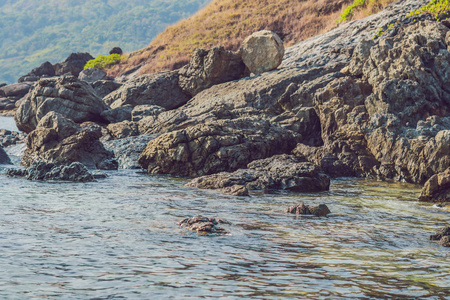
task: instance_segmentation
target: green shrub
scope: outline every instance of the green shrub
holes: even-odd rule
[[[337,21],[338,23],[349,20],[353,15],[355,8],[357,8],[365,5],[366,4],[366,0],[354,0],[354,2],[344,10],[344,11],[340,16],[339,20]]]
[[[118,54],[112,54],[107,56],[103,55],[100,55],[96,57],[97,58],[88,61],[84,67],[84,69],[90,68],[94,68],[103,70],[112,66],[118,63],[119,63],[122,58],[122,56]]]
[[[416,15],[418,15],[422,13],[427,12],[437,17],[438,19],[438,15],[448,10],[450,10],[450,4],[449,0],[432,0],[426,5],[417,10],[413,11],[412,11],[405,17]]]

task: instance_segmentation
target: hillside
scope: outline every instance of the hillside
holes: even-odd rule
[[[190,16],[211,0],[131,0],[127,1],[111,0],[57,0],[42,1],[36,0],[0,0],[0,82],[14,82],[20,76],[47,60],[53,63],[61,61],[67,57],[71,52],[89,52],[93,55],[106,54],[113,46],[118,46],[127,52],[142,48],[169,25]]]
[[[180,67],[188,61],[190,55],[195,48],[209,48],[216,45],[223,45],[228,49],[237,50],[245,37],[253,32],[263,29],[274,30],[284,41],[286,47],[337,26],[337,21],[347,7],[347,19],[360,18],[378,11],[395,0],[308,0],[304,1],[294,0],[281,0],[277,1],[259,0],[215,0],[189,19],[184,20],[173,26],[169,27],[155,38],[148,47],[130,54],[129,57],[110,71],[110,75],[117,75],[138,65],[144,65],[140,72],[148,73]]]

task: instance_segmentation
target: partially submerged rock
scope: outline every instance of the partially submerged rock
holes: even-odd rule
[[[298,204],[300,205],[291,206],[285,210],[286,213],[304,215],[314,215],[319,217],[326,216],[332,212],[329,209],[325,204],[321,204],[317,206],[310,206],[303,203]]]
[[[117,169],[117,163],[113,161],[114,156],[112,152],[105,149],[103,145],[98,139],[102,136],[101,127],[93,123],[87,122],[79,125],[56,112],[50,112],[39,121],[35,130],[29,133],[26,140],[27,148],[22,158],[22,165],[29,166],[35,161],[42,161],[48,163],[62,164],[72,162],[80,162],[90,168],[107,169]]]
[[[0,129],[0,147],[1,147],[5,148],[18,143],[24,143],[26,138],[25,134],[21,132],[12,131],[4,129]]]
[[[438,203],[446,202],[450,202],[450,166],[448,169],[441,173],[436,174],[431,177],[425,184],[419,197],[419,201],[432,202]]]
[[[11,164],[11,161],[9,157],[6,152],[5,152],[1,146],[0,147],[0,164]]]
[[[25,177],[29,180],[57,180],[79,182],[83,182],[94,181],[94,177],[92,173],[90,173],[86,166],[78,162],[74,162],[70,164],[58,165],[51,163],[40,162],[36,162],[26,169],[8,169],[6,175],[12,177]]]
[[[308,162],[302,162],[290,155],[277,155],[269,158],[254,161],[248,164],[246,169],[240,169],[232,173],[224,172],[196,178],[189,182],[187,186],[205,189],[215,189],[221,192],[237,195],[248,195],[248,190],[289,190],[299,192],[316,192],[328,190],[330,183],[330,178],[321,171],[320,168]]]
[[[430,236],[430,240],[439,241],[439,244],[446,247],[450,247],[450,226],[445,226],[439,230],[434,234]]]
[[[281,64],[284,54],[284,46],[279,36],[274,32],[267,30],[262,30],[252,34],[243,41],[240,51],[243,61],[250,71],[251,73],[258,74],[276,69]]]
[[[64,77],[42,79],[35,84],[23,103],[19,107],[14,117],[17,127],[21,130],[27,133],[35,129],[40,120],[49,112],[56,112],[65,117],[77,123],[89,121],[100,122],[104,121],[100,114],[108,108],[96,94],[92,87],[87,83],[79,80],[72,76],[62,76]]]
[[[194,96],[200,92],[214,85],[238,79],[244,75],[245,70],[245,66],[239,53],[231,51],[225,50],[224,47],[215,47],[209,50],[196,49],[188,65],[180,69],[179,84],[183,91],[192,96]]]
[[[296,144],[299,137],[294,133],[283,128],[273,126],[268,122],[262,121],[255,118],[244,118],[236,120],[222,120],[209,124],[199,124],[186,129],[163,134],[150,142],[139,158],[139,164],[151,174],[163,173],[179,176],[199,176],[226,171],[232,171],[245,167],[251,161],[268,157],[276,154],[289,152]]]
[[[228,234],[224,228],[218,227],[218,225],[223,224],[231,225],[229,222],[222,219],[216,218],[211,218],[205,217],[198,215],[190,218],[186,218],[176,224],[191,231],[195,231],[202,234]]]

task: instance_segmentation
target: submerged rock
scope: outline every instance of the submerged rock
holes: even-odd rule
[[[195,231],[202,234],[221,234],[219,235],[228,234],[224,228],[218,227],[219,224],[225,224],[230,225],[229,222],[222,219],[216,218],[211,218],[205,217],[198,215],[190,218],[186,218],[176,224],[191,231]]]
[[[308,162],[302,162],[293,156],[289,155],[278,155],[265,159],[257,160],[248,164],[246,169],[241,169],[232,173],[224,172],[196,178],[189,182],[187,186],[205,189],[216,189],[221,192],[239,195],[248,195],[248,190],[289,190],[299,192],[316,192],[328,190],[330,183],[330,178],[321,172],[320,168]]]
[[[251,73],[258,74],[276,69],[281,63],[285,52],[283,43],[277,34],[268,30],[263,30],[254,33],[245,39],[242,43],[240,51],[243,61],[250,71]]]
[[[430,240],[439,241],[439,244],[446,247],[450,247],[450,226],[446,226],[439,230],[434,234],[430,236]]]
[[[70,164],[66,165],[56,165],[52,163],[38,162],[34,162],[29,168],[25,169],[8,169],[6,175],[13,177],[25,177],[29,180],[57,180],[79,182],[83,182],[94,181],[94,177],[92,173],[90,173],[86,166],[78,162],[74,162]]]
[[[329,209],[325,204],[321,204],[317,206],[309,206],[303,203],[301,203],[301,204],[289,207],[284,211],[287,213],[305,215],[314,215],[319,217],[326,216],[332,212]]]
[[[179,70],[179,84],[183,91],[192,96],[194,96],[200,92],[214,85],[238,79],[244,75],[245,70],[245,66],[239,53],[231,51],[225,50],[224,47],[215,47],[209,50],[199,49],[195,50],[189,64]]]

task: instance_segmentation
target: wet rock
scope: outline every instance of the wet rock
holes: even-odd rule
[[[101,127],[93,123],[87,122],[79,125],[56,112],[50,112],[39,121],[35,130],[28,134],[26,142],[27,148],[22,158],[22,165],[29,166],[35,161],[41,161],[47,163],[51,163],[60,164],[74,162],[80,162],[90,168],[109,169],[117,169],[117,163],[113,164],[109,162],[114,158],[113,153],[105,149],[103,145],[98,139],[102,136]]]
[[[200,92],[214,85],[221,83],[238,79],[244,75],[245,70],[245,66],[239,53],[231,51],[225,50],[224,47],[215,47],[209,50],[199,49],[195,50],[189,64],[179,70],[179,84],[183,91],[192,96],[194,96]]]
[[[124,106],[119,107],[112,109],[106,110],[101,113],[101,117],[111,123],[116,123],[124,121],[130,121],[131,119],[133,108],[131,105],[126,105]]]
[[[89,53],[71,53],[66,60],[60,63],[55,64],[54,67],[55,71],[55,75],[61,76],[62,75],[68,75],[66,74],[72,75],[76,77],[78,77],[79,73],[84,69],[84,67],[88,61],[94,59]]]
[[[0,164],[11,164],[11,161],[9,157],[0,145]]]
[[[139,169],[138,159],[140,155],[147,145],[150,140],[156,138],[156,135],[141,135],[139,136],[134,136],[122,139],[118,139],[109,141],[103,143],[105,148],[110,151],[114,152],[114,158],[118,163],[119,169]]]
[[[450,226],[445,226],[434,234],[430,236],[430,240],[439,241],[439,244],[442,246],[446,247],[450,247]]]
[[[115,108],[126,105],[130,105],[134,107],[138,105],[157,105],[169,110],[180,106],[184,104],[189,100],[189,96],[182,91],[178,84],[178,71],[171,71],[169,72],[163,72],[152,74],[143,75],[127,82],[118,89],[103,98],[103,101],[112,108]]]
[[[446,247],[450,247],[450,236],[446,236],[442,238],[441,239],[439,242],[440,245]]]
[[[185,129],[163,134],[150,142],[139,158],[139,164],[151,174],[163,173],[179,176],[200,176],[225,171],[232,171],[245,167],[251,161],[271,156],[276,154],[290,152],[297,142],[298,136],[294,133],[285,129],[273,126],[268,122],[261,121],[256,118],[244,118],[235,120],[222,120],[209,124],[199,124]]]
[[[299,192],[316,192],[328,190],[330,183],[330,178],[321,172],[320,168],[308,162],[301,162],[292,155],[277,155],[269,158],[254,161],[248,164],[246,169],[241,169],[232,173],[224,172],[196,178],[189,182],[187,186],[205,189],[215,189],[221,192],[242,195],[248,195],[248,190],[289,190]]]
[[[107,107],[96,94],[92,87],[87,83],[79,80],[72,76],[64,76],[56,78],[42,79],[33,86],[23,103],[19,107],[14,117],[17,127],[21,130],[27,133],[35,129],[39,121],[49,112],[56,112],[67,118],[72,120],[77,123],[80,123],[88,121],[101,122],[104,120],[100,115]]]
[[[79,73],[78,78],[80,80],[88,82],[94,82],[105,79],[107,73],[99,69],[92,68],[88,68],[86,69],[85,69]]]
[[[138,122],[144,118],[146,117],[153,116],[157,116],[161,113],[167,110],[163,108],[163,107],[155,105],[139,105],[135,107],[134,107],[131,113],[131,120],[134,122]]]
[[[287,213],[305,215],[314,215],[319,217],[326,216],[332,212],[329,209],[325,204],[321,204],[317,206],[309,206],[303,203],[301,203],[301,204],[289,207],[284,211]]]
[[[79,182],[83,182],[94,181],[94,177],[89,171],[86,166],[78,162],[74,162],[70,164],[66,165],[56,165],[52,163],[38,162],[34,162],[29,168],[25,169],[8,169],[6,175],[13,177],[25,177],[29,180],[57,180]]]
[[[446,171],[433,175],[425,184],[419,197],[419,201],[432,202],[450,202],[450,166]]]
[[[225,229],[217,225],[224,224],[230,225],[230,223],[222,219],[205,217],[198,215],[190,218],[186,218],[176,224],[191,231],[195,231],[202,234],[217,234],[222,235],[227,233]]]
[[[242,43],[240,51],[243,61],[250,71],[251,73],[258,74],[276,69],[281,64],[284,54],[284,46],[279,36],[274,32],[267,30],[263,30],[254,33],[245,39]]]
[[[121,139],[133,136],[135,136],[139,135],[138,127],[137,126],[134,122],[128,121],[121,121],[123,122],[113,123],[109,124],[107,127],[108,132],[113,138],[117,139]]]
[[[109,94],[116,90],[122,86],[122,84],[116,82],[111,80],[101,80],[91,83],[91,85],[94,89],[98,97],[103,98]]]

